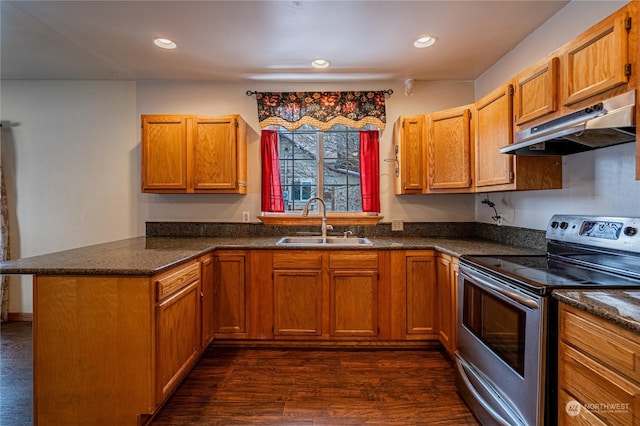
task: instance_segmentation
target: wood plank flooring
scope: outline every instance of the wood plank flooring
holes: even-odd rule
[[[455,390],[453,364],[447,356],[439,350],[341,349],[275,349],[219,348],[211,345],[181,386],[154,419],[153,425],[172,425],[195,424],[220,425],[472,425],[478,424]]]
[[[1,324],[0,335],[0,425],[20,426],[33,424],[33,367],[31,322],[9,322]]]
[[[153,420],[152,425],[423,425],[479,425],[455,391],[453,365],[446,353],[432,349],[328,349],[238,348],[210,346],[185,380]],[[32,360],[31,323],[25,322],[2,323],[0,358],[0,425],[29,425],[33,423],[32,408]]]

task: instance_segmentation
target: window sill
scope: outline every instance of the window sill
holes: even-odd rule
[[[321,216],[317,214],[311,214],[306,217],[294,214],[273,214],[272,213],[256,217],[264,224],[267,225],[321,225]],[[333,214],[329,213],[327,216],[327,223],[332,225],[343,226],[348,225],[369,225],[373,226],[378,224],[383,218],[383,216],[377,215],[371,215],[364,213],[353,213]]]

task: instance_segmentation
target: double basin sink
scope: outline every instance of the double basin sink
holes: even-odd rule
[[[292,236],[290,237],[283,237],[278,240],[276,244],[283,246],[305,247],[330,246],[365,246],[374,244],[369,239],[360,237],[350,237],[330,236],[326,237],[316,236]]]

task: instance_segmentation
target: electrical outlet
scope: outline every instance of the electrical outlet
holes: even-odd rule
[[[248,211],[243,211],[242,214],[242,222],[245,223],[249,223],[250,221],[250,212]]]
[[[396,220],[391,220],[391,230],[394,231],[403,231],[403,221],[398,219],[394,219]]]

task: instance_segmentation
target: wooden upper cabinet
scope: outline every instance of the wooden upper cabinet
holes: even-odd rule
[[[142,115],[142,192],[169,193],[247,193],[247,154],[246,123],[237,115],[218,117],[186,116]]]
[[[242,177],[242,182],[239,182],[237,131],[238,121],[234,118],[226,118],[214,119],[198,118],[194,123],[193,130],[194,134],[192,147],[193,157],[193,187],[194,191],[203,190],[234,190],[241,186],[246,189],[246,175]]]
[[[564,85],[564,92],[563,105],[570,105],[619,86],[627,84],[631,70],[631,65],[629,61],[629,31],[631,27],[631,20],[626,10],[622,9],[620,13],[613,14],[588,30],[568,44],[561,59],[563,69]]]
[[[519,125],[539,118],[558,110],[558,93],[557,95],[559,59],[555,56],[550,59],[545,59],[542,63],[534,65],[521,73],[516,77],[515,86],[515,97],[514,104],[515,123]]]
[[[476,158],[475,167],[476,187],[487,187],[495,185],[503,185],[512,183],[514,179],[514,159],[512,155],[499,154],[499,148],[511,144],[513,140],[513,85],[505,84],[476,102],[476,129],[475,152]]]
[[[424,192],[426,183],[425,174],[425,142],[426,120],[424,115],[417,115],[413,116],[401,116],[394,125],[394,148],[397,162],[396,163],[395,194],[405,194],[420,193]]]
[[[427,119],[428,127],[427,159],[428,181],[428,190],[438,190],[455,189],[457,193],[461,189],[470,189],[472,182],[471,144],[472,140],[471,121],[472,114],[470,105],[430,114]]]
[[[187,187],[187,133],[188,119],[183,116],[142,116],[142,177],[143,191],[150,192],[157,190],[177,190],[186,191]]]

